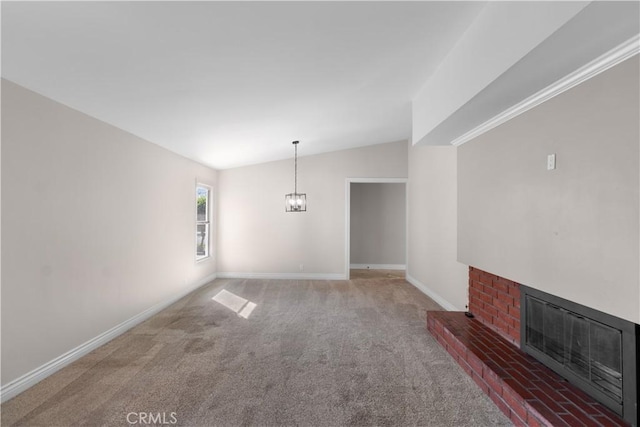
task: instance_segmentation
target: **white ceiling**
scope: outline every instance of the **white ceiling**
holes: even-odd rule
[[[300,140],[300,155],[408,139],[411,133],[411,99],[427,76],[431,74],[486,3],[480,2],[32,2],[2,2],[2,77],[192,159],[219,169],[292,157],[292,140]]]
[[[639,32],[638,2],[546,2],[511,3],[414,1],[410,2],[2,2],[2,77],[201,163],[220,169],[293,157],[292,140],[300,140],[300,156],[367,145],[410,139],[422,127],[429,126],[417,136],[425,143],[450,143],[454,138]],[[499,65],[499,57],[511,49],[511,59]]]

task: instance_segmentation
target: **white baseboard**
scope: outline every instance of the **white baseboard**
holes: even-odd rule
[[[288,280],[346,280],[345,275],[337,273],[335,274],[313,273],[252,273],[230,272],[221,272],[217,273],[217,278],[253,279],[265,279]]]
[[[422,283],[408,274],[407,273],[405,279],[414,286],[422,292],[428,296],[441,306],[448,311],[461,311],[453,305],[431,289],[427,286]]]
[[[401,264],[350,264],[350,269],[368,269],[391,270],[405,270],[407,265]]]
[[[0,402],[4,402],[14,397],[47,377],[97,348],[103,345],[164,309],[195,290],[208,283],[216,279],[217,275],[213,274],[194,282],[191,286],[170,298],[148,309],[95,337],[75,348],[10,382],[0,388]]]

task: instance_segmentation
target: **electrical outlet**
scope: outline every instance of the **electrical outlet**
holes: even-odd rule
[[[547,170],[552,170],[556,169],[556,155],[555,153],[553,154],[549,154],[547,157]]]

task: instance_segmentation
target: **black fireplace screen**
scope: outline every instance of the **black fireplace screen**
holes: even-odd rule
[[[522,349],[529,353],[605,405],[619,414],[633,425],[637,425],[638,415],[638,335],[638,325],[525,286],[521,286],[521,317]]]
[[[622,404],[622,348],[621,331],[615,329],[527,295],[527,316],[526,339],[527,343],[550,357],[613,399],[618,403]]]

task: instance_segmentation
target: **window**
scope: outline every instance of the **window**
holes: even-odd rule
[[[198,184],[196,188],[196,261],[210,257],[210,207],[211,191],[209,187]]]

